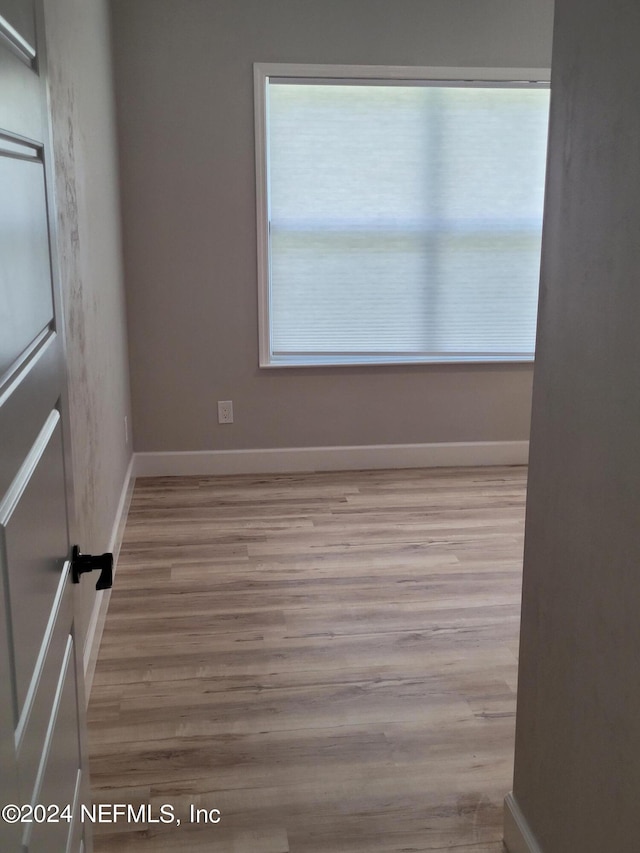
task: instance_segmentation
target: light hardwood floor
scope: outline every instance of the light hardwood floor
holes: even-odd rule
[[[96,827],[96,853],[135,851],[237,853],[393,853],[455,849],[456,853],[501,853],[502,799],[511,788],[526,468],[388,471],[252,477],[139,479],[136,484],[89,706],[90,755],[94,802],[151,804],[156,818],[161,804],[171,804],[182,825],[108,823]],[[190,806],[221,811],[219,825],[190,824]]]

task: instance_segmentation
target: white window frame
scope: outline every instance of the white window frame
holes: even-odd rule
[[[448,82],[465,83],[470,86],[488,83],[507,83],[549,86],[550,68],[523,68],[433,67],[260,63],[254,63],[254,100],[256,173],[259,347],[259,367],[264,368],[284,368],[405,364],[436,364],[459,363],[469,364],[533,362],[534,354],[521,356],[503,355],[478,357],[388,356],[367,357],[356,353],[345,356],[299,356],[283,359],[273,358],[272,349],[270,315],[271,293],[270,273],[268,141],[267,89],[270,78],[316,81],[336,80],[352,85],[360,80],[375,81],[389,85],[424,85]]]

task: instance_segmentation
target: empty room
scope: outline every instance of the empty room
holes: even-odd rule
[[[622,0],[205,0],[0,0],[0,850],[51,853],[211,851],[215,853],[393,853],[452,850],[462,853],[600,853],[637,847],[640,782],[638,707],[638,426],[640,169],[637,158],[640,12]]]

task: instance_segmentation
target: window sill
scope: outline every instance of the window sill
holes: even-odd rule
[[[294,356],[273,356],[269,359],[261,360],[259,367],[270,369],[320,367],[352,367],[409,365],[444,365],[461,364],[470,366],[475,365],[500,364],[534,364],[534,354],[505,354],[493,355],[481,354],[475,355],[411,356],[404,355],[392,356],[379,355],[316,355],[304,356],[298,354]]]

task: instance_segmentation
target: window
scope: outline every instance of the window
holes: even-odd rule
[[[530,361],[534,355],[549,97],[547,73],[537,70],[432,69],[255,65],[260,331],[261,366],[388,363]]]

